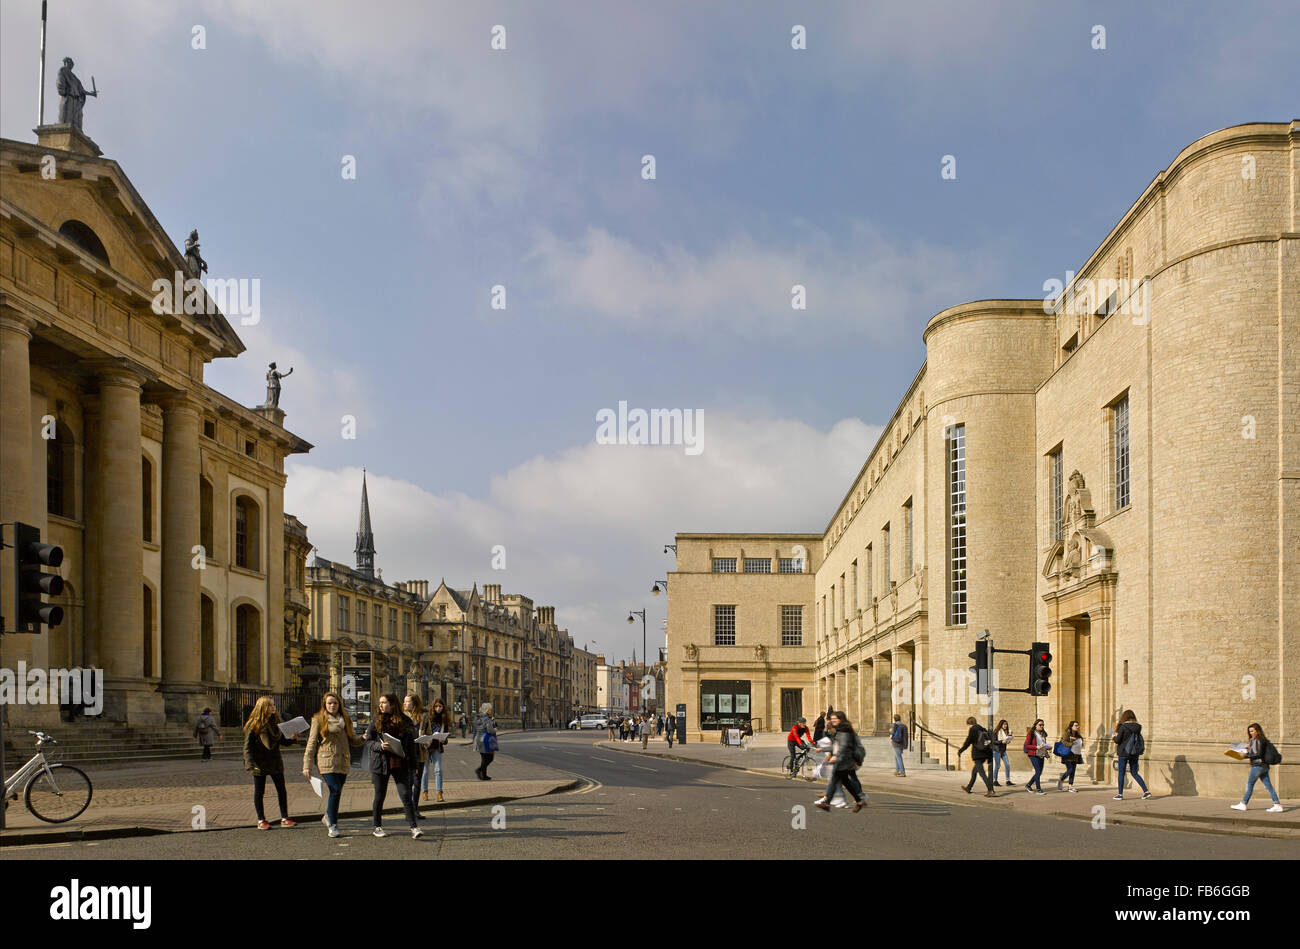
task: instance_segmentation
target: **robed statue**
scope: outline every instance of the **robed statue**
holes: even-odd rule
[[[281,373],[277,371],[275,362],[270,362],[267,377],[267,387],[266,406],[278,407],[281,390],[281,379],[286,377],[293,372],[292,366],[287,372]]]
[[[70,57],[65,57],[57,78],[57,91],[60,97],[59,122],[71,125],[80,131],[83,125],[83,109],[87,96],[98,96],[92,77],[92,89],[87,91],[72,70],[74,62]]]
[[[201,257],[198,232],[195,228],[190,234],[185,243],[185,258],[193,276],[197,278],[208,271],[208,266],[205,260]]]

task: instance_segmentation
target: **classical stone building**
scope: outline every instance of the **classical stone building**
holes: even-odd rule
[[[674,711],[678,702],[686,704],[687,740],[716,740],[717,730],[753,720],[757,731],[774,731],[811,709],[814,650],[811,623],[815,573],[822,559],[822,536],[818,534],[677,534],[675,570],[668,575],[667,667],[665,708]]]
[[[302,656],[308,649],[308,638],[310,634],[310,602],[306,587],[307,560],[312,550],[305,525],[294,515],[286,513],[284,517],[284,643],[285,683],[292,686],[302,682]]]
[[[596,678],[597,655],[583,648],[576,647],[572,650],[570,691],[572,704],[571,719],[585,713],[590,713],[598,706]]]
[[[44,635],[6,637],[4,661],[43,667],[99,667],[106,675],[105,719],[137,724],[190,720],[218,687],[238,685],[273,691],[283,688],[284,568],[283,498],[285,457],[312,447],[283,427],[284,413],[273,407],[247,408],[204,385],[204,366],[213,359],[237,357],[245,348],[215,302],[199,287],[193,314],[156,294],[154,283],[197,276],[116,162],[105,158],[81,131],[65,125],[41,127],[37,144],[0,140],[0,522],[24,521],[40,528],[43,538],[64,548],[64,623]],[[11,708],[14,725],[48,720],[58,707]],[[0,613],[13,617],[12,586],[6,582]],[[0,570],[10,570],[11,551],[4,550]]]
[[[996,714],[1022,733],[1036,715],[1055,733],[1077,718],[1087,739],[1086,768],[1096,780],[1110,781],[1111,728],[1120,711],[1132,708],[1143,725],[1152,787],[1187,794],[1239,795],[1246,771],[1222,752],[1257,721],[1290,760],[1300,751],[1300,241],[1300,123],[1242,125],[1209,134],[1185,148],[1147,187],[1075,275],[1068,273],[1048,300],[986,300],[954,306],[932,317],[924,331],[927,358],[825,530],[815,580],[816,706],[841,705],[862,730],[882,735],[892,713],[910,714],[938,733],[960,742],[966,716],[984,711],[965,683],[975,638],[987,628],[997,648],[1024,650],[1035,640],[1051,644],[1054,674],[1048,697],[1001,692]],[[1002,687],[1027,687],[1027,657],[995,656]],[[669,619],[673,663],[682,664],[688,648]],[[1276,769],[1281,794],[1297,793],[1286,766]],[[674,580],[669,602],[690,588]]]

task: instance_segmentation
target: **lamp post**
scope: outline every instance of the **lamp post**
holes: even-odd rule
[[[656,596],[662,593],[667,594],[668,581],[666,580],[655,581],[652,587],[651,593]]]
[[[634,616],[638,615],[641,617],[643,625],[643,661],[644,663],[646,638],[646,612],[644,609],[639,611],[633,610],[629,610],[628,623],[631,624],[635,622]],[[645,708],[644,695],[641,695],[641,709],[644,714]]]

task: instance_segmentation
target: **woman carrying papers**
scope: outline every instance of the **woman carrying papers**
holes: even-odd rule
[[[417,760],[414,724],[401,710],[396,694],[386,694],[379,699],[379,717],[366,729],[365,740],[370,756],[370,769],[374,791],[372,813],[374,828],[373,833],[377,838],[386,836],[382,826],[382,814],[389,778],[392,778],[404,807],[413,838],[424,836],[418,825],[414,806],[411,762]]]
[[[481,757],[481,763],[474,773],[482,780],[492,780],[487,774],[487,768],[493,760],[497,745],[496,725],[491,704],[486,702],[481,705],[476,726],[476,748],[479,752]]]
[[[404,713],[411,721],[415,729],[417,737],[428,734],[428,713],[423,707],[421,700],[413,693],[407,693],[403,700],[402,707]],[[412,761],[411,789],[413,793],[420,786],[426,765],[428,753],[428,746],[426,742],[416,742],[416,756]]]
[[[451,729],[451,718],[441,698],[434,700],[426,720],[427,731],[421,731],[421,735],[442,735],[442,739],[434,738],[428,743],[427,759],[422,779],[422,799],[428,801],[429,775],[432,770],[435,780],[436,801],[443,802],[442,758],[443,750]]]
[[[350,769],[351,747],[362,745],[363,739],[355,735],[352,721],[343,709],[340,697],[334,692],[324,694],[319,712],[313,717],[303,759],[303,774],[305,778],[311,778],[311,763],[314,761],[329,792],[324,819],[330,837],[339,837],[337,822],[342,788]]]
[[[1281,755],[1267,738],[1258,722],[1248,725],[1246,749],[1243,757],[1250,762],[1250,770],[1246,785],[1245,792],[1241,802],[1229,806],[1234,809],[1243,811],[1247,809],[1256,781],[1260,781],[1272,798],[1273,806],[1266,810],[1270,813],[1281,813],[1283,809],[1278,796],[1269,778],[1270,765],[1281,763]]]
[[[254,800],[258,830],[268,830],[271,826],[265,817],[263,802],[266,780],[269,775],[276,788],[278,805],[282,816],[280,823],[282,827],[293,827],[297,823],[288,817],[287,797],[280,747],[281,743],[293,743],[292,733],[282,734],[276,706],[271,696],[262,696],[257,700],[243,729],[245,737],[243,751],[245,768],[254,775]]]

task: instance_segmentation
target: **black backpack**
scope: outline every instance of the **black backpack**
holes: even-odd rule
[[[1262,751],[1262,759],[1265,764],[1270,766],[1281,764],[1283,759],[1281,754],[1270,741],[1266,741],[1265,746]]]
[[[862,765],[865,760],[866,752],[865,748],[860,739],[855,732],[854,737],[853,759],[856,765]]]
[[[993,741],[991,736],[987,729],[980,726],[975,726],[980,730],[973,745],[977,750],[986,751],[992,747]]]

